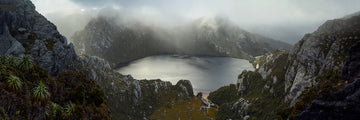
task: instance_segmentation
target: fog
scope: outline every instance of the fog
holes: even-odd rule
[[[270,0],[184,0],[33,0],[37,10],[55,24],[57,25],[60,32],[69,38],[74,32],[82,29],[90,19],[96,16],[101,9],[110,7],[119,11],[123,17],[128,17],[138,19],[154,25],[168,27],[179,25],[206,16],[225,16],[230,20],[245,30],[278,40],[284,41],[293,44],[300,40],[305,33],[313,32],[320,25],[327,20],[332,19],[339,18],[355,12],[360,11],[360,0]]]

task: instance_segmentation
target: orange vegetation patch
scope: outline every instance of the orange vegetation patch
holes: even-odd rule
[[[154,113],[149,117],[150,119],[161,120],[168,120],[172,119],[185,120],[206,120],[215,119],[217,110],[217,108],[213,107],[210,108],[206,110],[202,110],[200,109],[203,105],[200,99],[201,98],[195,97],[192,98],[186,101],[181,101],[171,100],[170,104],[165,105],[154,111]]]

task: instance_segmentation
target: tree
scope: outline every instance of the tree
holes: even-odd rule
[[[8,78],[7,83],[8,83],[8,87],[12,90],[16,91],[16,92],[21,90],[22,85],[22,81],[17,77],[12,75]]]
[[[49,93],[45,84],[41,81],[40,81],[38,85],[33,91],[33,97],[34,97],[36,101],[40,101],[41,102],[49,98],[50,97],[50,93]]]
[[[32,68],[33,64],[33,62],[30,56],[28,55],[23,55],[21,58],[21,59],[18,64],[19,69],[24,70],[28,70],[28,69]]]

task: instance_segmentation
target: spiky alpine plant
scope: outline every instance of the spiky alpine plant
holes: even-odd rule
[[[62,107],[58,104],[52,102],[49,106],[46,107],[46,112],[45,112],[47,117],[52,118],[56,118],[60,116],[58,115],[60,115],[62,111]]]
[[[30,56],[28,55],[23,55],[18,63],[18,68],[22,70],[27,70],[31,68],[32,68],[33,64],[33,62]]]
[[[71,103],[67,105],[64,110],[64,116],[65,118],[69,118],[74,114],[75,110],[75,104]]]
[[[22,83],[22,82],[18,77],[11,75],[8,79],[7,81],[9,89],[10,89],[16,92],[21,91]]]
[[[6,59],[5,56],[0,56],[0,64],[4,64]]]
[[[42,102],[49,98],[50,97],[50,93],[49,93],[45,84],[41,81],[40,81],[37,87],[34,88],[33,93],[33,97],[34,97],[36,101]]]
[[[15,66],[16,65],[16,61],[14,56],[9,56],[7,60],[7,65],[10,66]]]

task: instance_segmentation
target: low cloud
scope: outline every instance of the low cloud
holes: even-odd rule
[[[332,19],[339,18],[355,12],[360,11],[359,5],[360,1],[358,0],[314,0],[308,1],[302,0],[220,0],[136,0],[32,0],[34,3],[38,11],[47,17],[56,24],[58,25],[60,21],[68,16],[72,18],[88,16],[82,19],[78,27],[72,29],[73,31],[82,29],[82,28],[88,20],[97,15],[97,13],[101,8],[110,7],[116,8],[123,13],[128,14],[125,16],[146,20],[152,24],[167,26],[177,25],[205,16],[211,16],[222,15],[227,17],[242,28],[248,31],[264,35],[271,38],[292,43],[296,43],[306,33],[313,32],[320,25],[327,20]],[[69,31],[67,27],[63,28],[59,28],[60,32]],[[67,37],[71,36],[72,32],[66,34]],[[75,16],[72,14],[82,14]]]

